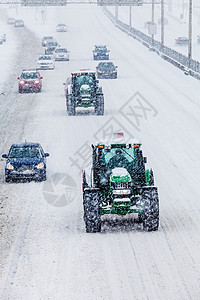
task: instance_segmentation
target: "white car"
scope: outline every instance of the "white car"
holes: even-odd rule
[[[39,69],[49,69],[53,70],[55,67],[55,61],[53,56],[51,55],[40,55],[38,59],[37,58],[36,67],[37,71]]]
[[[65,61],[69,61],[69,50],[68,52],[66,48],[58,47],[60,48],[56,48],[54,52],[54,57],[56,61],[60,61],[58,60]]]
[[[56,27],[56,31],[59,32],[67,32],[67,26],[64,24],[58,24]]]

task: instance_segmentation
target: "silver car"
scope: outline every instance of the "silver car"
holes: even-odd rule
[[[56,48],[54,52],[54,57],[56,61],[69,61],[69,50],[68,52],[66,48],[64,48],[58,47],[60,48]]]
[[[67,32],[67,28],[66,24],[58,24],[56,28],[56,31],[59,32]]]
[[[36,70],[43,69],[49,69],[53,70],[55,67],[55,61],[53,56],[51,55],[40,55],[36,62]]]

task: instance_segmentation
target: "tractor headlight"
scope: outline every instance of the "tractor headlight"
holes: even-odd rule
[[[23,84],[26,83],[22,80],[21,79],[19,83],[21,84]]]
[[[37,169],[41,169],[44,168],[44,163],[42,162],[36,166]]]
[[[38,84],[39,82],[39,80],[35,80],[35,83]]]
[[[6,165],[6,167],[7,169],[12,170],[14,169],[14,166],[9,163]]]

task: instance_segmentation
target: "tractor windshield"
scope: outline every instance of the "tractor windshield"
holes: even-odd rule
[[[94,81],[92,74],[90,75],[91,74],[84,75],[86,74],[80,74],[82,75],[77,75],[76,78],[76,84],[80,86],[85,85],[85,84],[87,85],[91,85],[89,86],[93,85]]]
[[[102,149],[101,159],[101,163],[104,165],[105,165],[110,169],[112,169],[116,167],[122,167],[129,168],[129,167],[134,161],[134,152],[133,148],[128,148],[130,149],[125,148],[121,149],[122,148],[104,149],[106,148]]]

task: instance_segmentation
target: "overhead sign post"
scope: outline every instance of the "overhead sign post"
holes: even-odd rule
[[[142,6],[143,4],[143,0],[97,0],[97,5],[104,6]]]

